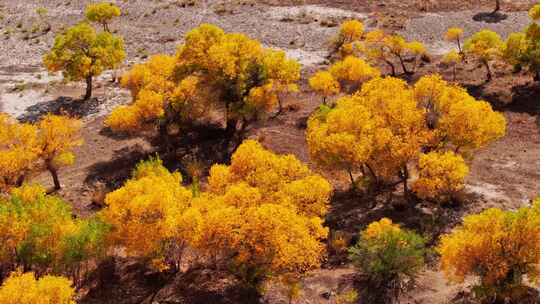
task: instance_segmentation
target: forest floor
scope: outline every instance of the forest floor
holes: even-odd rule
[[[174,53],[185,32],[203,22],[216,24],[228,31],[243,32],[271,47],[282,49],[304,65],[301,91],[286,98],[286,112],[276,119],[261,121],[250,130],[249,137],[258,139],[268,148],[278,153],[292,153],[305,162],[309,162],[304,136],[306,118],[320,105],[320,98],[309,92],[305,81],[313,71],[327,64],[328,42],[343,19],[356,18],[363,20],[368,27],[384,27],[425,43],[432,54],[431,62],[423,62],[416,76],[437,72],[450,79],[450,71],[441,64],[439,55],[453,47],[442,40],[443,33],[449,26],[461,26],[468,34],[483,28],[493,29],[505,37],[511,32],[520,31],[529,21],[526,11],[535,0],[502,1],[507,18],[497,23],[475,22],[472,17],[479,12],[489,11],[493,1],[451,0],[296,1],[266,0],[197,1],[195,6],[183,6],[179,0],[130,0],[117,2],[125,14],[111,26],[119,34],[125,37],[128,56],[126,68],[156,53]],[[63,83],[61,75],[48,75],[41,65],[41,57],[52,44],[56,32],[82,18],[81,13],[88,0],[5,0],[0,2],[0,109],[23,120],[35,120],[46,112],[65,113],[82,118],[84,122],[83,135],[86,144],[76,150],[76,164],[59,172],[64,188],[58,193],[71,203],[79,217],[92,214],[102,200],[102,194],[120,186],[137,162],[156,152],[146,139],[114,136],[103,125],[104,118],[115,106],[130,102],[130,94],[111,81],[112,72],[107,72],[96,80],[95,98],[85,103],[78,101],[84,90],[80,83]],[[484,70],[475,62],[469,61],[459,66],[457,81],[469,89],[470,93],[489,102],[506,116],[508,123],[507,135],[499,141],[478,152],[474,157],[462,205],[455,208],[436,208],[420,206],[399,212],[380,204],[368,209],[366,198],[352,196],[344,190],[347,179],[339,173],[323,172],[334,184],[336,191],[327,223],[333,229],[353,234],[373,220],[386,216],[408,227],[417,229],[433,239],[459,222],[463,215],[494,207],[513,209],[526,205],[535,197],[540,195],[540,87],[527,74],[512,74],[510,67],[500,66],[492,82],[484,84]],[[150,303],[151,296],[160,303],[250,303],[242,300],[242,291],[231,288],[226,274],[198,272],[171,279],[157,277],[133,261],[118,258],[108,285],[88,287],[82,303]],[[298,303],[332,303],[324,295],[333,295],[352,286],[354,270],[336,258],[304,281],[303,296]],[[451,303],[461,290],[466,290],[471,282],[454,285],[449,284],[433,264],[419,278],[417,288],[401,299],[401,303]],[[279,293],[267,292],[267,303],[285,303]],[[42,173],[33,180],[51,186],[50,177]],[[41,19],[35,12],[40,6],[48,9],[47,17]],[[38,34],[32,29],[46,27],[51,26],[50,32]]]

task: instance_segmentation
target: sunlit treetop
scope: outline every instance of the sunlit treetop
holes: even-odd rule
[[[127,181],[125,185],[117,190],[108,194],[105,200],[106,208],[102,211],[100,216],[113,227],[109,237],[112,244],[124,246],[128,255],[145,258],[162,258],[165,242],[175,239],[178,227],[177,220],[183,210],[188,206],[191,199],[191,191],[185,188],[181,184],[182,179],[179,173],[171,173],[162,166],[160,159],[155,159],[148,162],[144,162],[138,165],[133,174],[133,178]]]
[[[51,72],[55,72],[62,71],[64,78],[69,81],[87,80],[87,90],[84,99],[86,100],[90,98],[92,93],[92,78],[101,74],[104,70],[117,68],[120,63],[124,60],[126,56],[123,39],[108,32],[103,32],[97,33],[95,29],[87,23],[82,22],[69,28],[64,32],[57,35],[53,47],[43,58],[44,65]]]
[[[530,9],[528,13],[531,18],[536,21],[540,19],[540,4],[536,4]]]
[[[311,88],[325,97],[326,97],[338,94],[340,91],[340,85],[339,83],[330,72],[326,71],[320,71],[315,74],[309,79],[309,83]]]
[[[33,273],[12,272],[8,278],[4,282],[0,288],[0,304],[39,304],[44,303],[67,304],[75,304],[75,297],[76,293],[71,281],[64,277],[47,275],[37,279]]]
[[[89,21],[98,23],[102,25],[105,31],[109,31],[108,25],[111,20],[116,17],[120,16],[121,12],[120,8],[115,5],[111,3],[105,2],[96,3],[87,5],[85,12],[86,17]]]
[[[40,150],[38,146],[37,128],[31,124],[19,123],[8,115],[0,112],[0,190],[5,191],[19,182],[17,181],[33,169],[35,163],[38,159]]]
[[[498,54],[499,50],[503,43],[500,37],[496,32],[489,30],[482,30],[469,37],[465,42],[464,46],[464,50],[484,60],[490,60],[494,56]]]
[[[123,77],[122,84],[131,90],[133,97],[133,103],[116,109],[107,120],[106,124],[116,131],[136,131],[141,127],[158,125],[162,127],[173,125],[182,128],[207,115],[208,109],[215,106],[224,116],[226,123],[225,127],[233,130],[240,123],[247,124],[277,106],[282,107],[280,96],[285,93],[297,91],[297,83],[300,78],[300,66],[296,61],[286,57],[284,52],[263,47],[260,42],[238,33],[227,33],[217,26],[204,23],[186,34],[184,44],[180,45],[174,57],[163,55],[154,56],[147,62],[136,66]],[[142,90],[153,91],[152,99],[138,97]],[[162,110],[158,110],[160,103]]]
[[[484,287],[495,287],[497,292],[520,283],[525,274],[530,281],[537,281],[539,277],[538,263],[540,259],[540,210],[537,203],[530,207],[523,207],[516,211],[503,211],[499,209],[489,209],[477,214],[466,216],[463,220],[463,224],[454,229],[451,233],[443,236],[437,250],[441,255],[441,266],[448,278],[461,283],[468,275],[475,275],[480,277],[480,284]]]
[[[350,42],[358,40],[361,38],[364,32],[364,27],[363,23],[357,20],[350,20],[343,22],[341,25],[339,34],[343,41],[347,43]]]
[[[337,100],[335,107],[322,106],[309,118],[306,137],[311,158],[315,163],[328,169],[347,171],[354,187],[355,182],[353,173],[359,173],[373,181],[388,181],[398,177],[404,181],[409,179],[409,168],[415,165],[425,179],[416,187],[426,198],[438,195],[447,195],[459,190],[468,171],[461,157],[444,153],[451,150],[458,154],[471,152],[504,136],[506,129],[506,121],[502,114],[494,111],[487,102],[477,100],[461,87],[448,83],[438,75],[431,75],[420,78],[414,86],[410,86],[403,80],[391,77],[375,78],[364,83],[359,91],[352,95],[345,96]],[[423,155],[422,151],[438,152],[433,154]],[[429,178],[435,183],[426,183]]]
[[[466,176],[468,175],[469,169],[462,157],[451,151],[443,152],[432,152],[425,154],[420,154],[418,165],[419,172],[419,176],[413,185],[413,189],[420,198],[437,198],[445,195],[449,195],[463,189]]]
[[[338,80],[340,80],[360,84],[363,82],[378,76],[380,75],[380,71],[378,69],[371,66],[363,60],[357,57],[351,56],[347,56],[344,60],[336,62],[329,68],[329,72]]]
[[[47,165],[58,167],[65,165],[69,165],[73,163],[75,157],[73,151],[74,148],[82,145],[83,141],[80,135],[80,130],[83,124],[78,120],[64,116],[52,115],[49,114],[43,117],[37,124],[38,130],[38,137],[40,148],[40,155]]]
[[[443,58],[443,62],[447,64],[455,64],[461,61],[462,60],[462,56],[456,51],[454,50],[450,50]]]
[[[449,28],[445,34],[445,39],[448,41],[455,41],[462,38],[464,32],[462,28],[452,27],[453,28]]]
[[[217,195],[223,195],[227,197],[236,193],[252,193],[253,200],[249,204],[278,203],[296,209],[299,213],[314,216],[321,216],[326,212],[331,190],[331,186],[325,179],[309,170],[307,166],[291,155],[279,156],[263,148],[258,142],[249,140],[243,143],[232,156],[231,166],[217,165],[211,167],[209,181],[209,191]]]

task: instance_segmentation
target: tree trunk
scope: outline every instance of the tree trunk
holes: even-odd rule
[[[390,66],[391,70],[391,76],[396,76],[396,73],[394,64],[390,61],[386,59],[384,61]]]
[[[20,175],[17,179],[16,183],[17,187],[21,187],[24,183],[26,179],[26,173],[23,173],[25,174]]]
[[[461,43],[459,37],[457,39],[457,43],[459,54],[463,54],[462,48],[461,47]]]
[[[403,56],[400,56],[398,55],[399,60],[402,67],[404,73],[406,74],[410,74],[410,73],[407,69],[404,61],[402,57]]]
[[[92,96],[92,89],[93,77],[91,76],[87,76],[86,81],[86,92],[84,96],[84,100],[89,100]]]
[[[348,173],[350,180],[351,184],[351,188],[352,190],[356,190],[356,182],[354,178],[351,170],[347,170],[348,172]]]
[[[491,70],[489,66],[489,62],[487,60],[483,60],[482,62],[486,68],[487,74],[487,82],[491,81],[492,79],[492,75]]]
[[[283,106],[281,98],[279,96],[277,97],[278,103],[278,110],[272,117],[272,118],[276,118],[277,117],[283,113]]]
[[[500,8],[500,0],[495,0],[496,5],[494,11],[490,14],[494,15],[499,12]]]
[[[49,164],[47,165],[47,169],[50,173],[53,179],[54,184],[54,188],[55,190],[59,190],[61,189],[61,185],[59,180],[58,175],[57,169],[53,166]]]

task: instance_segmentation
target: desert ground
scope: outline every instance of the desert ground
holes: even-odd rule
[[[441,55],[453,47],[442,39],[446,29],[453,26],[464,27],[466,36],[483,28],[494,30],[504,37],[525,27],[529,22],[526,10],[536,1],[528,0],[502,0],[503,12],[508,18],[496,23],[473,21],[473,15],[491,10],[492,1],[468,0],[400,0],[280,1],[233,0],[227,1],[203,0],[191,5],[178,0],[136,0],[114,1],[124,12],[111,26],[114,32],[124,37],[128,54],[126,62],[119,71],[107,71],[96,81],[95,97],[87,102],[80,101],[85,84],[64,82],[60,74],[48,74],[42,64],[42,57],[52,44],[56,33],[80,19],[84,8],[91,1],[81,0],[1,0],[0,5],[0,110],[25,121],[34,121],[47,112],[66,113],[84,120],[83,136],[85,144],[76,150],[76,163],[60,172],[63,188],[58,194],[70,202],[79,217],[95,213],[101,192],[113,190],[121,186],[137,162],[155,152],[154,147],[142,137],[123,137],[114,135],[103,126],[104,117],[115,107],[132,101],[129,92],[111,81],[113,72],[118,74],[155,53],[173,54],[186,32],[202,23],[216,24],[227,31],[241,32],[261,41],[265,46],[281,49],[303,65],[301,91],[286,97],[286,112],[276,119],[258,122],[249,132],[248,137],[258,139],[266,147],[278,153],[292,153],[304,162],[310,162],[304,136],[306,118],[320,105],[320,99],[308,90],[307,79],[314,71],[328,65],[328,42],[336,32],[340,21],[353,18],[361,20],[370,28],[381,27],[426,44],[431,60],[422,63],[417,76],[440,70],[449,79],[451,71],[440,64]],[[463,215],[494,207],[511,210],[530,204],[533,198],[540,196],[540,89],[526,73],[513,74],[510,67],[498,69],[492,82],[483,85],[477,63],[471,60],[458,69],[458,81],[474,96],[488,101],[507,118],[508,124],[506,137],[475,154],[461,206],[435,213],[428,207],[398,212],[381,204],[369,209],[365,200],[346,194],[347,178],[338,174],[326,174],[336,189],[327,223],[334,230],[354,234],[372,220],[385,216],[407,227],[416,228],[434,239],[460,222]],[[203,271],[187,274],[171,279],[158,275],[129,259],[120,257],[104,265],[90,277],[88,287],[80,291],[80,303],[245,303],[242,292],[231,285],[226,274]],[[334,303],[331,296],[353,286],[355,270],[341,259],[335,259],[309,275],[303,283],[303,293],[298,303]],[[459,296],[471,286],[470,280],[459,284],[449,284],[433,262],[421,275],[414,290],[402,296],[401,303],[430,304],[459,303]],[[267,303],[287,303],[271,285],[263,300]],[[41,34],[32,33],[32,27],[41,22],[49,23],[52,30]],[[50,178],[46,173],[33,177],[35,181],[51,186]],[[48,10],[43,21],[35,12],[40,6]]]

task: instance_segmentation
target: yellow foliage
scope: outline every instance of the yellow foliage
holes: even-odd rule
[[[107,195],[105,201],[107,207],[101,213],[101,217],[113,227],[109,237],[113,244],[124,246],[128,255],[143,258],[152,257],[159,258],[163,256],[167,243],[172,241],[176,236],[178,226],[177,221],[185,209],[189,206],[191,199],[191,191],[181,186],[181,177],[179,173],[170,173],[162,167],[159,160],[140,165],[134,173],[134,177],[119,189]]]
[[[30,273],[12,272],[0,288],[0,304],[75,304],[75,290],[72,286],[72,282],[66,278],[58,276],[50,276],[48,275],[36,280],[34,273]]]
[[[71,118],[49,114],[45,116],[36,124],[19,123],[5,114],[0,113],[0,171],[2,178],[0,178],[0,190],[6,190],[15,185],[21,184],[30,173],[45,168],[51,171],[56,171],[62,166],[71,165],[74,161],[75,157],[73,153],[74,148],[83,144],[79,133],[81,126],[81,121]]]
[[[504,45],[499,35],[495,32],[488,30],[483,30],[476,33],[465,41],[464,47],[465,51],[476,57],[477,57],[483,61],[488,61],[492,59],[499,54],[500,48]]]
[[[516,211],[504,211],[497,209],[489,209],[481,213],[465,217],[462,224],[450,233],[443,236],[437,250],[441,255],[441,267],[448,277],[454,281],[461,282],[469,275],[480,276],[480,284],[484,287],[493,287],[501,291],[506,288],[521,284],[522,276],[527,275],[528,279],[534,282],[538,280],[540,276],[538,265],[540,261],[540,211],[536,203],[533,207],[523,207]]]
[[[340,86],[339,82],[335,79],[331,73],[326,71],[320,71],[315,74],[309,79],[309,84],[312,89],[326,98],[327,97],[338,94],[340,91]]]
[[[362,238],[366,240],[375,239],[387,234],[399,233],[401,230],[398,224],[394,224],[389,218],[384,218],[378,221],[372,222],[362,233]]]
[[[317,217],[312,218],[300,216],[292,209],[277,204],[264,204],[260,206],[249,208],[243,212],[243,221],[239,228],[236,242],[238,253],[236,259],[238,264],[255,265],[267,267],[271,273],[303,273],[320,265],[326,248],[321,241],[327,237],[328,230],[322,227],[322,219]]]
[[[132,178],[121,188],[107,195],[105,202],[107,206],[101,213],[101,217],[112,226],[110,238],[113,244],[122,246],[128,255],[143,258],[159,269],[167,267],[166,261],[177,259],[178,249],[188,246],[204,261],[216,263],[232,263],[239,274],[247,280],[262,279],[270,275],[292,272],[297,273],[319,266],[324,256],[324,245],[321,241],[326,237],[328,231],[323,226],[323,218],[327,211],[332,186],[324,178],[311,172],[306,165],[289,155],[279,156],[262,148],[256,141],[245,141],[234,154],[230,166],[215,165],[211,168],[208,183],[208,190],[195,197],[190,196],[192,192],[181,186],[181,176],[177,173],[169,173],[158,160],[142,163],[135,170]]]
[[[449,151],[444,153],[434,152],[420,155],[418,164],[419,174],[419,178],[414,182],[413,189],[420,198],[436,198],[441,195],[449,195],[464,188],[464,181],[469,172],[467,165],[461,156]]]
[[[462,28],[452,27],[453,28],[449,28],[445,34],[445,40],[452,42],[457,41],[458,41],[462,38],[463,34],[463,30]]]
[[[449,84],[438,75],[424,76],[411,88],[402,80],[393,77],[375,78],[363,84],[361,90],[353,95],[340,98],[334,108],[322,107],[308,119],[306,138],[311,158],[317,164],[333,170],[342,170],[352,173],[360,171],[364,176],[376,181],[389,181],[397,177],[405,181],[409,178],[409,166],[418,166],[423,151],[427,150],[442,154],[432,154],[437,157],[451,149],[457,153],[466,152],[480,148],[502,137],[505,133],[506,123],[503,115],[494,111],[488,103],[474,99],[465,89]],[[438,186],[431,185],[429,196],[435,196],[449,190],[456,190],[467,173],[466,166],[454,159],[454,166],[443,165],[448,169],[453,168],[456,172],[447,172],[431,167],[422,174],[429,172],[430,178],[437,182]],[[441,174],[438,181],[434,176],[435,172]]]
[[[109,31],[108,27],[108,23],[115,17],[120,16],[121,12],[120,8],[113,4],[105,2],[100,3],[88,4],[85,10],[85,14],[86,18],[90,21],[99,23],[103,26],[105,31]]]
[[[455,50],[451,50],[443,57],[443,61],[444,63],[454,65],[458,63],[462,60],[462,56],[456,51]]]
[[[530,9],[528,13],[531,19],[536,20],[540,19],[540,4],[536,4]]]
[[[154,56],[146,63],[135,65],[122,79],[122,85],[130,89],[133,97],[133,104],[115,109],[106,121],[107,125],[116,131],[129,132],[136,132],[147,127],[154,127],[166,128],[170,126],[181,128],[192,125],[192,121],[208,117],[208,109],[213,105],[224,111],[225,121],[233,125],[242,120],[246,123],[257,117],[259,112],[269,112],[278,105],[281,107],[280,94],[297,91],[297,83],[300,78],[300,65],[294,60],[287,58],[284,52],[265,48],[259,42],[239,33],[226,33],[215,25],[203,24],[186,34],[185,43],[177,48],[176,56],[158,55]],[[139,93],[144,90],[153,93],[152,101],[163,100],[160,102],[151,102],[146,98],[141,100]],[[157,108],[161,102],[161,109]]]
[[[49,114],[42,118],[37,125],[38,129],[38,140],[40,148],[40,157],[45,162],[45,166],[51,166],[58,170],[58,167],[72,164],[74,160],[73,149],[83,144],[83,141],[80,136],[80,131],[82,124],[79,120],[63,116],[51,115]]]
[[[339,34],[341,38],[345,43],[349,43],[360,39],[362,36],[364,32],[364,27],[363,23],[357,20],[349,20],[342,23],[340,29]]]
[[[364,33],[364,27],[363,23],[357,20],[349,20],[342,23],[338,34],[334,41],[336,50],[340,52],[342,58],[353,54],[355,46],[362,37]]]
[[[52,72],[62,71],[65,78],[71,81],[76,81],[99,75],[106,69],[110,69],[114,68],[125,59],[126,54],[124,48],[124,43],[122,38],[115,36],[108,32],[96,33],[93,27],[88,24],[83,22],[76,25],[70,28],[64,33],[58,35],[55,39],[54,45],[50,52],[42,58],[47,69]]]
[[[0,190],[6,190],[17,183],[20,178],[24,176],[33,169],[35,163],[39,157],[39,152],[37,134],[37,130],[35,126],[24,123],[19,123],[6,114],[0,113]]]
[[[362,59],[352,56],[347,56],[343,61],[339,61],[334,64],[330,67],[329,71],[334,78],[338,80],[348,81],[354,83],[358,85],[365,81],[380,76],[380,71],[376,68],[372,67]]]
[[[448,111],[440,118],[437,128],[457,149],[477,149],[503,137],[506,132],[506,121],[503,114],[493,111],[491,105],[484,101],[479,101],[472,99],[464,99],[456,101],[448,107]]]
[[[213,166],[210,171],[209,181],[209,192],[227,197],[231,190],[253,199],[249,191],[234,191],[239,184],[257,189],[261,199],[252,201],[251,205],[266,203],[274,203],[293,208],[299,213],[311,216],[321,216],[326,213],[331,187],[329,183],[322,177],[311,172],[308,167],[291,155],[279,156],[262,148],[258,142],[246,140],[232,156],[231,165],[227,167],[220,165]]]

